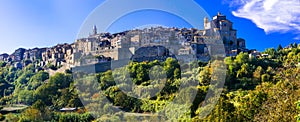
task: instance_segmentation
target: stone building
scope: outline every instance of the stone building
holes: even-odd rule
[[[13,61],[19,62],[23,60],[25,51],[27,50],[23,48],[18,48],[20,49],[15,50],[15,52],[8,57],[11,58],[12,62]]]
[[[225,15],[223,15],[219,12],[216,16],[214,16],[212,21],[209,21],[207,17],[205,18],[204,19],[204,35],[208,34],[206,33],[212,33],[207,31],[214,31],[214,33],[218,34],[217,36],[219,35],[221,40],[223,41],[225,47],[225,51],[227,55],[231,55],[231,51],[234,50],[236,50],[238,48],[237,39],[237,30],[235,29],[233,29],[233,23],[229,20],[227,19]]]
[[[35,49],[30,49],[25,51],[24,56],[24,60],[29,60],[33,61],[42,60],[42,53],[46,51],[46,48],[33,48]]]
[[[136,47],[140,46],[141,35],[139,34],[135,34],[137,35],[132,35],[131,39],[130,37],[131,45],[132,46]]]
[[[244,39],[240,38],[238,38],[237,41],[237,45],[238,49],[239,49],[245,52],[248,51],[246,47],[246,41]]]
[[[111,40],[111,46],[114,48],[125,48],[130,46],[130,40],[126,34],[124,33],[116,33],[118,34],[113,34],[113,36]]]
[[[241,38],[237,39],[237,30],[233,28],[233,23],[229,20],[227,19],[225,15],[223,15],[219,12],[216,16],[214,16],[212,21],[209,22],[207,17],[204,20],[204,28],[205,26],[204,34],[209,32],[210,31],[213,31],[217,33],[222,41],[223,41],[225,47],[225,51],[228,57],[229,56],[234,56],[240,52],[248,52],[248,49],[246,48],[246,44],[245,40]],[[206,30],[210,30],[208,31]]]
[[[9,55],[5,53],[6,54],[0,54],[0,61],[7,61],[9,56]]]
[[[73,60],[73,49],[72,45],[66,44],[59,44],[51,48],[45,49],[45,50],[42,54],[42,61],[40,65],[43,66],[44,66],[50,63],[51,64],[53,64],[55,66],[60,66],[64,63],[74,63]]]

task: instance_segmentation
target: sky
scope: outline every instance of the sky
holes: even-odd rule
[[[98,7],[110,0],[31,0],[27,1],[21,0],[0,0],[0,53],[12,53],[15,49],[20,48],[50,47],[62,43],[73,43],[83,28],[84,23],[90,18]],[[211,1],[205,0],[194,0],[198,5],[202,7],[209,17],[213,17],[219,12],[228,17],[226,18],[234,23],[233,27],[238,30],[237,36],[245,39],[247,48],[250,49],[256,49],[262,51],[267,48],[273,47],[275,48],[280,44],[284,46],[295,42],[300,43],[300,13],[300,4],[299,0],[217,0]],[[131,29],[144,25],[157,25],[183,27],[193,27],[190,23],[176,15],[162,11],[156,10],[145,10],[141,11],[136,11],[122,16],[113,22],[106,31],[115,32]],[[198,12],[193,12],[187,11],[192,9],[179,2],[174,2],[174,8],[177,8],[187,16],[193,16],[197,19],[203,20],[203,15],[194,15]],[[128,0],[128,4],[120,3],[114,3],[114,7],[108,8],[102,11],[108,15],[116,10],[133,5],[141,6],[141,4],[135,3]],[[105,22],[108,18],[106,16],[99,18],[98,23]],[[157,2],[157,5],[164,6],[165,2]],[[199,21],[199,25],[202,25],[203,21]],[[191,0],[183,0],[187,3]]]

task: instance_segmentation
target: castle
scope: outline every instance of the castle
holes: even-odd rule
[[[246,51],[247,51],[246,47],[245,40],[240,38],[237,39],[237,30],[235,29],[233,29],[233,23],[227,19],[225,15],[223,15],[219,12],[216,16],[214,16],[212,21],[209,22],[207,17],[205,18],[204,19],[204,35],[208,32],[205,30],[211,30],[211,28],[214,32],[218,32],[219,33],[221,38],[223,41],[225,47],[225,51],[227,55],[233,56],[237,54],[237,52]]]
[[[37,66],[43,67],[49,64],[52,64],[56,66],[67,65],[70,67],[79,66],[86,64],[93,64],[101,62],[106,62],[114,60],[118,60],[137,57],[140,59],[135,59],[142,61],[144,57],[148,57],[150,56],[155,57],[159,56],[162,59],[171,55],[177,55],[179,58],[184,55],[191,55],[200,60],[208,61],[209,53],[211,50],[211,45],[206,44],[205,40],[211,38],[222,40],[225,48],[225,52],[227,56],[234,56],[241,52],[247,51],[244,39],[237,38],[237,31],[233,27],[233,23],[227,19],[225,15],[218,13],[210,22],[207,17],[204,20],[204,29],[200,30],[193,28],[189,29],[185,28],[180,29],[178,28],[150,27],[152,28],[139,29],[131,30],[113,34],[107,33],[97,33],[97,26],[93,26],[92,33],[86,38],[77,39],[73,44],[60,44],[50,48],[37,48],[28,50],[20,48],[11,55],[5,54],[0,55],[0,60],[11,62],[16,62],[20,63],[25,60],[35,62],[36,67]],[[139,49],[142,47],[150,47],[146,48]],[[166,48],[158,48],[161,46]],[[189,58],[181,58],[185,60]],[[153,49],[155,50],[148,50]]]

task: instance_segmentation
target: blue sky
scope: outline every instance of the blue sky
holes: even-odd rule
[[[105,0],[32,0],[28,1],[20,0],[2,0],[0,3],[0,53],[11,53],[16,49],[21,47],[25,48],[44,47],[49,47],[61,43],[72,43],[76,39],[80,29],[86,19],[95,8],[103,3]],[[296,20],[300,20],[300,3],[297,3],[298,0],[281,1],[275,0],[217,0],[213,1],[203,0],[195,0],[211,17],[217,14],[218,11],[227,16],[227,18],[234,22],[234,28],[238,30],[238,37],[245,38],[248,49],[254,49],[263,50],[270,47],[277,47],[280,43],[284,46],[294,42],[300,43],[298,38],[300,38],[300,23]],[[117,20],[108,30],[114,32],[129,29],[139,25],[151,24],[155,24],[180,27],[191,26],[191,25],[177,16],[165,12],[146,10],[131,13]],[[110,10],[102,11],[108,13],[118,8],[111,8]],[[121,4],[116,7],[123,7],[127,5]],[[173,6],[183,6],[177,4],[175,1]],[[288,5],[288,7],[282,7],[281,4]],[[199,22],[200,26],[203,22]]]

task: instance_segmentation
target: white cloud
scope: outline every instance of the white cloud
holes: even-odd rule
[[[267,10],[267,11],[272,9],[272,7],[280,0],[265,0],[263,4],[265,10]]]
[[[265,33],[280,32],[295,32],[299,34],[300,32],[300,0],[232,0],[234,1],[230,2],[230,6],[234,8],[237,8],[237,10],[232,11],[233,15],[239,17],[248,19],[253,21],[258,27],[264,29]]]

